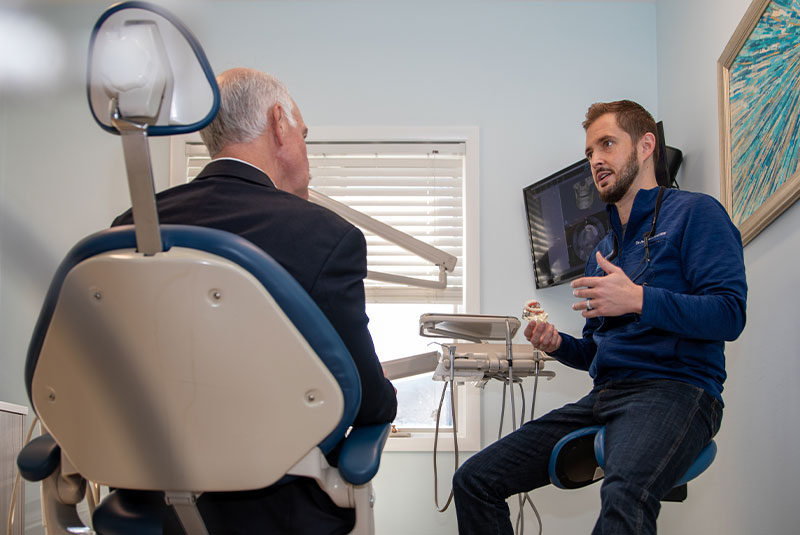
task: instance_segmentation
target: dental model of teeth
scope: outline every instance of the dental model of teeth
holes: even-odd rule
[[[548,318],[548,314],[542,309],[540,303],[532,299],[525,304],[522,314],[522,319],[529,322],[534,321],[538,323],[546,322]]]

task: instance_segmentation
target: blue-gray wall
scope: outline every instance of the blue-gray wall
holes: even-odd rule
[[[288,84],[309,125],[474,126],[480,127],[480,313],[517,315],[525,299],[538,298],[563,330],[578,333],[583,321],[568,308],[573,299],[568,287],[534,290],[521,193],[523,187],[582,157],[584,139],[580,123],[587,106],[594,101],[627,98],[638,100],[665,123],[669,143],[683,149],[687,160],[681,186],[718,195],[718,166],[715,62],[748,4],[746,0],[575,2],[504,0],[462,1],[256,1],[166,2],[199,37],[216,72],[239,64],[269,71]],[[32,9],[63,40],[67,69],[50,90],[4,91],[0,96],[0,374],[0,400],[27,404],[21,378],[26,345],[48,281],[59,259],[78,238],[105,225],[128,204],[119,140],[102,132],[88,115],[82,84],[90,29],[105,4],[88,1]],[[791,287],[783,288],[775,270],[788,276],[788,258],[798,241],[796,206],[745,249],[752,294],[747,333],[729,348],[728,411],[720,440],[720,459],[698,483],[687,504],[665,506],[661,523],[666,533],[789,533],[787,504],[799,487],[781,460],[780,433],[790,432],[776,413],[796,418],[796,395],[780,393],[797,381],[797,333],[790,325]],[[431,453],[387,453],[376,481],[379,535],[424,535],[456,532],[454,514],[434,512]],[[546,534],[590,532],[599,503],[597,486],[572,492],[543,489],[532,495],[544,518]],[[556,365],[557,379],[540,385],[537,414],[576,398],[591,384],[584,375]],[[499,422],[500,386],[489,385],[483,395],[483,444],[494,440]],[[169,148],[164,140],[154,140],[152,148],[159,188],[167,184]],[[771,455],[756,463],[779,483],[753,472],[746,483],[734,467],[754,463],[760,447]],[[445,490],[453,457],[445,453],[438,459]],[[727,507],[728,499],[749,504],[743,512]],[[35,488],[29,488],[28,502],[36,500]],[[768,501],[766,495],[787,497]]]
[[[747,326],[738,341],[726,345],[728,379],[723,394],[726,404],[721,431],[718,436],[719,454],[710,470],[689,487],[689,501],[684,505],[665,504],[660,526],[668,533],[797,534],[797,497],[800,490],[800,464],[794,461],[796,445],[800,439],[796,424],[800,419],[800,332],[794,307],[800,295],[794,283],[800,245],[800,206],[796,203],[745,247],[745,259],[749,289]],[[684,149],[685,162],[681,182],[683,187],[719,196],[719,156],[716,63],[751,2],[747,0],[657,0],[658,65],[658,105],[672,143]]]

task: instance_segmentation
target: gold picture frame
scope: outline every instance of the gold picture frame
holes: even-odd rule
[[[800,197],[800,79],[797,75],[800,64],[800,0],[753,0],[718,61],[721,171],[721,200],[742,235],[743,244],[747,244]]]

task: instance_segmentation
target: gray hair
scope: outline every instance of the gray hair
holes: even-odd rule
[[[200,131],[200,135],[212,158],[230,144],[251,142],[267,130],[269,111],[276,103],[280,104],[291,126],[296,126],[296,121],[293,115],[293,101],[287,89],[277,78],[262,72],[246,69],[238,69],[225,73],[220,79],[220,105],[218,113],[211,123]]]

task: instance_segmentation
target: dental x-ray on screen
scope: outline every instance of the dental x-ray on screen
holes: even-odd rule
[[[605,205],[598,196],[594,185],[589,162],[584,159],[561,170],[523,189],[534,265],[536,288],[542,288],[562,283],[583,273],[587,259],[597,244],[607,233],[609,226]]]

